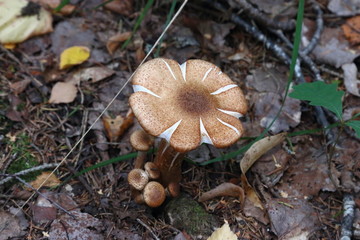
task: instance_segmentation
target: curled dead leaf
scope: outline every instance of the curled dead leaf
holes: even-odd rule
[[[243,174],[247,174],[246,173],[250,168],[260,157],[271,149],[275,146],[284,141],[287,134],[288,133],[282,133],[275,135],[266,137],[260,140],[255,143],[248,149],[240,163],[240,167]]]
[[[106,45],[108,51],[111,55],[115,52],[122,42],[124,42],[131,37],[132,32],[122,32],[124,33],[119,33],[109,38],[109,39]]]
[[[6,0],[0,0],[1,11],[0,18],[0,43],[5,44],[11,44],[18,43],[22,42],[31,37],[51,32],[53,30],[52,25],[52,18],[51,14],[39,5],[30,1],[22,0],[14,0],[10,1]]]
[[[133,123],[134,119],[134,115],[130,108],[125,118],[119,115],[114,118],[109,117],[105,115],[102,119],[107,137],[111,142],[115,142]]]
[[[243,204],[245,197],[244,190],[239,186],[232,183],[223,183],[211,190],[202,194],[199,198],[199,202],[203,202],[220,196],[227,196],[238,197],[241,203],[241,205]]]

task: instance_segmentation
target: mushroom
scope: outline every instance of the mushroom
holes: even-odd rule
[[[216,66],[206,61],[200,60],[189,60],[180,65],[174,60],[161,58],[157,58],[147,62],[139,67],[132,80],[134,92],[130,97],[129,102],[135,116],[145,131],[150,135],[162,138],[154,163],[158,166],[160,173],[160,182],[166,188],[177,189],[181,178],[181,163],[185,153],[197,148],[202,143],[211,144],[219,148],[224,148],[236,142],[243,133],[243,128],[239,118],[247,112],[247,104],[244,96],[240,88],[224,73]]]
[[[135,160],[134,166],[135,170],[137,168],[143,168],[147,152],[153,144],[154,142],[154,138],[145,132],[141,129],[138,129],[131,134],[130,138],[130,142],[133,148],[137,150],[138,154]]]
[[[157,165],[155,163],[151,162],[146,162],[148,163],[145,163],[144,167],[145,171],[147,174],[149,178],[149,179],[154,180],[158,179],[160,176],[160,172]]]
[[[134,189],[139,190],[143,190],[146,185],[149,181],[149,179],[148,175],[144,170],[136,168],[136,169],[131,170],[128,175],[128,181],[129,183]]]

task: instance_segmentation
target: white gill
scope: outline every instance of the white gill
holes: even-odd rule
[[[206,73],[204,75],[201,81],[204,81],[213,68],[209,68],[211,69],[208,69]]]
[[[217,110],[218,110],[224,113],[234,117],[239,118],[243,116],[242,114],[237,112],[225,110],[217,108]]]
[[[133,88],[134,92],[145,92],[159,98],[161,98],[161,97],[150,90],[140,85],[133,85]]]
[[[182,63],[180,66],[179,64],[180,68],[184,81],[186,81],[186,62]]]
[[[182,120],[180,120],[174,124],[159,135],[160,138],[164,138],[165,139],[169,142],[170,142],[171,137],[177,128],[180,124]]]
[[[235,87],[239,87],[235,84],[230,84],[228,85],[227,85],[223,87],[220,88],[214,92],[211,93],[211,95],[216,95],[222,93],[231,89]]]
[[[224,125],[230,128],[236,132],[238,136],[239,134],[240,136],[240,133],[238,129],[237,129],[233,126],[232,125],[225,122],[218,118],[217,119],[218,121]]]
[[[175,80],[176,80],[175,74],[174,73],[169,65],[165,60],[161,59],[165,64],[168,69]]]
[[[200,119],[200,129],[201,139],[201,143],[205,143],[214,145],[213,144],[213,143],[203,124],[201,117]]]

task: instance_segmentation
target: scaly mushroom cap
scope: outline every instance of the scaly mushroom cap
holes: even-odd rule
[[[153,144],[154,142],[153,136],[151,136],[141,129],[139,129],[137,130],[131,134],[130,138],[130,142],[133,148],[139,151],[148,151]]]
[[[202,143],[208,143],[220,148],[229,146],[239,139],[243,132],[243,128],[238,118],[244,115],[247,110],[246,100],[240,88],[225,74],[216,66],[211,63],[201,60],[190,60],[180,65],[174,60],[159,58],[146,62],[138,69],[132,80],[134,91],[129,100],[132,109],[140,124],[146,132],[154,136],[165,138],[177,152],[186,152],[195,149]]]
[[[149,207],[154,207],[152,208],[158,207],[165,201],[166,195],[164,187],[159,183],[154,181],[150,181],[145,187],[143,191],[143,198],[145,202]]]
[[[128,180],[129,184],[137,190],[141,190],[144,189],[144,188],[149,181],[149,179],[148,175],[145,171],[141,169],[136,168],[132,170],[131,170],[128,175]]]

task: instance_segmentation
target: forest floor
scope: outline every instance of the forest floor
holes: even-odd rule
[[[140,127],[135,118],[124,124],[129,108],[128,100],[133,91],[129,79],[164,30],[168,19],[180,8],[182,1],[113,1],[111,6],[103,6],[101,0],[70,1],[69,12],[52,13],[52,31],[29,39],[15,45],[5,43],[0,50],[0,239],[207,239],[216,228],[220,227],[227,221],[232,232],[240,239],[340,239],[344,215],[343,204],[348,196],[355,201],[355,218],[349,223],[355,239],[360,239],[360,142],[351,128],[325,127],[338,121],[332,112],[324,111],[322,116],[305,102],[289,97],[282,101],[287,88],[291,55],[291,50],[284,39],[293,42],[298,1],[275,0],[249,0],[250,8],[246,7],[241,0],[218,1],[224,8],[209,1],[189,1],[172,24],[160,43],[160,48],[156,47],[147,60],[157,57],[169,58],[181,63],[189,59],[201,59],[214,63],[242,89],[248,102],[249,112],[241,119],[245,132],[241,139],[228,148],[220,149],[205,144],[188,153],[182,166],[181,197],[182,201],[168,198],[161,207],[153,209],[134,202],[126,175],[133,169],[134,151],[129,142],[130,134]],[[302,81],[311,82],[324,79],[326,83],[336,83],[345,94],[342,99],[344,121],[360,112],[360,83],[357,70],[360,66],[360,6],[355,0],[352,6],[343,6],[334,1],[320,0],[306,3],[301,42],[302,59],[306,58],[294,78],[294,85]],[[245,151],[238,151],[262,133],[275,117],[281,106],[282,111],[266,135],[289,133],[287,138],[263,154],[246,173],[248,185],[241,172],[240,163]],[[90,51],[90,56],[84,62],[60,69],[60,55],[71,46],[80,46]],[[230,183],[244,190],[246,196],[219,196],[202,202],[198,201],[200,195],[224,183]],[[239,21],[239,17],[250,26],[255,26],[257,33],[250,33]],[[282,59],[268,43],[282,49],[287,59]],[[319,37],[309,51],[303,51],[317,33]],[[34,4],[26,15],[37,15],[38,6]],[[212,160],[233,152],[232,158],[220,161]],[[258,39],[259,33],[266,37],[265,43]],[[146,156],[150,162],[155,156],[150,153]],[[99,120],[97,119],[111,101],[109,106]],[[45,5],[52,1],[40,0]],[[174,220],[173,211],[180,219]]]

